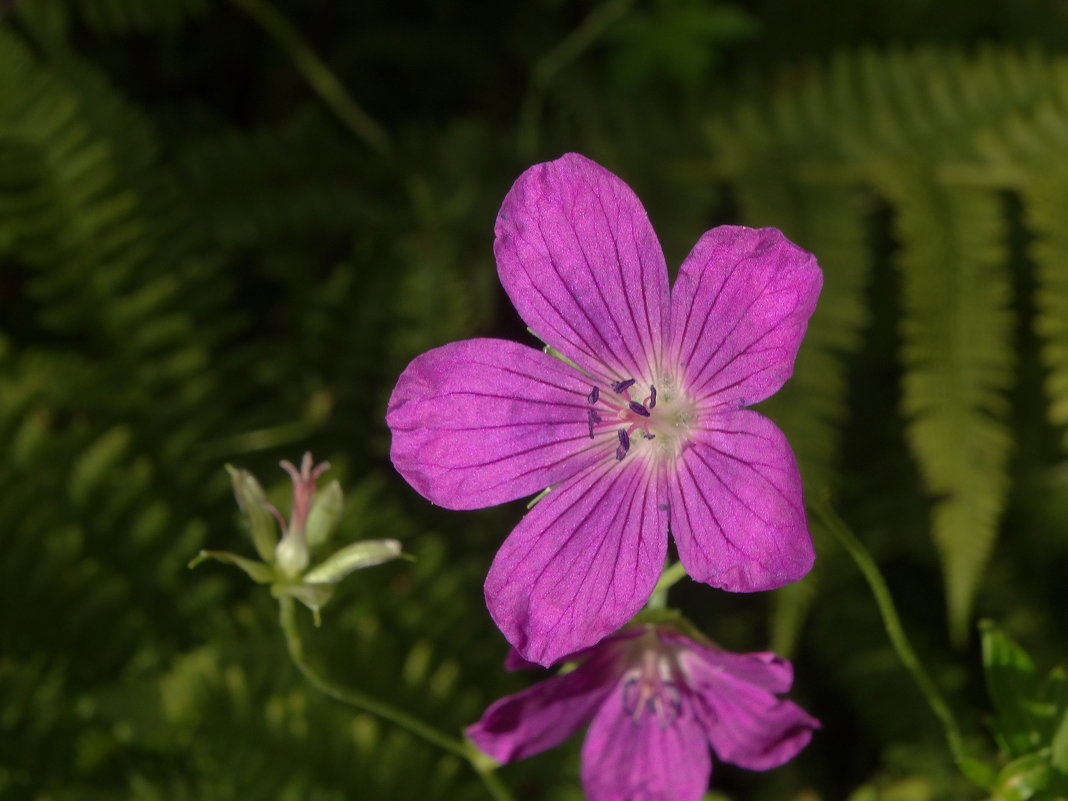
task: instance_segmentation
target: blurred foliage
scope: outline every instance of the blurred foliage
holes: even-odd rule
[[[790,434],[811,492],[829,492],[882,565],[916,646],[973,736],[973,749],[1007,767],[1031,753],[1006,721],[1023,701],[982,685],[972,611],[998,619],[1043,665],[1065,659],[1068,537],[1068,77],[1066,12],[1059,2],[810,4],[787,0],[609,0],[593,3],[263,3],[210,0],[27,0],[0,4],[0,436],[0,516],[5,528],[0,566],[0,797],[17,799],[486,798],[468,766],[379,721],[335,707],[304,685],[286,658],[271,599],[231,570],[184,567],[202,546],[246,551],[223,463],[252,468],[280,499],[289,484],[273,464],[309,449],[332,462],[347,499],[338,540],[395,537],[417,558],[351,576],[304,642],[313,661],[335,680],[384,697],[455,733],[494,699],[530,680],[501,671],[504,646],[484,611],[480,585],[494,550],[523,507],[459,515],[431,508],[390,471],[383,409],[395,377],[412,355],[450,340],[479,334],[529,339],[496,282],[491,251],[493,216],[510,183],[530,163],[577,149],[619,173],[643,197],[673,265],[713,223],[773,224],[819,256],[827,281],[792,383],[764,407]],[[902,800],[979,798],[954,772],[935,722],[890,649],[861,577],[816,531],[820,560],[811,578],[770,596],[730,596],[685,583],[671,597],[713,637],[731,649],[781,648],[796,660],[796,696],[825,727],[798,761],[765,776],[716,765],[717,798]],[[565,748],[501,770],[521,799],[578,799],[578,739]],[[384,144],[354,132],[349,108],[375,122]],[[275,9],[287,29],[272,29],[252,8]]]

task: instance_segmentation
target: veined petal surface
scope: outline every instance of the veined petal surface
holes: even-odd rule
[[[776,767],[790,760],[810,741],[813,730],[820,728],[818,721],[792,702],[778,697],[735,671],[725,668],[714,659],[688,653],[685,661],[695,712],[702,723],[705,734],[717,756],[724,761],[752,770],[765,770]],[[733,655],[737,669],[737,661],[753,655]]]
[[[574,474],[599,456],[588,437],[587,402],[588,385],[581,373],[537,349],[497,339],[474,339],[449,344],[421,354],[402,372],[388,404],[387,422],[393,433],[391,456],[394,466],[415,489],[435,503],[451,509],[472,509],[493,505],[535,493]]]
[[[660,634],[662,640],[694,653],[697,657],[714,666],[716,670],[725,672],[750,684],[771,693],[781,694],[789,691],[793,681],[793,667],[789,661],[772,652],[734,653],[702,644],[676,632],[665,631]]]
[[[815,558],[803,508],[801,480],[796,461],[784,435],[770,420],[751,410],[714,414],[703,413],[701,425],[690,446],[681,452],[669,483],[672,530],[681,560],[691,578],[733,592],[750,592],[777,588],[805,576]]]
[[[593,654],[572,671],[542,681],[522,691],[498,700],[488,708],[479,721],[466,729],[465,733],[482,751],[502,763],[528,757],[559,744],[592,718],[607,695],[614,687],[619,661],[612,649],[603,649]]]
[[[489,612],[507,639],[526,660],[546,666],[591,645],[627,622],[647,601],[662,571],[667,544],[667,512],[660,479],[647,464],[634,460],[622,464],[608,456],[549,493],[520,522],[499,549],[486,579],[485,592]]]
[[[822,285],[822,274],[813,256],[787,240],[780,231],[772,228],[754,229],[737,226],[720,226],[705,233],[683,263],[672,290],[670,353],[683,368],[685,388],[692,398],[715,398],[716,405],[735,409],[761,401],[775,393],[792,374],[794,361]]]
[[[674,720],[663,720],[649,708],[636,715],[626,708],[624,690],[618,686],[608,697],[591,724],[582,748],[582,781],[584,790],[591,801],[699,801],[707,790],[711,769],[708,741],[688,699],[683,699],[676,709],[665,710]]]
[[[542,339],[578,364],[583,370],[605,382],[634,378],[649,383],[658,363],[668,322],[669,306],[668,276],[663,252],[640,200],[622,180],[591,160],[576,154],[567,154],[552,162],[535,165],[523,173],[506,196],[496,222],[495,252],[501,282],[523,320]]]

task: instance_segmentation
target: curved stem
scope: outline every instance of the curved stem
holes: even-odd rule
[[[923,694],[932,711],[942,724],[948,745],[955,761],[969,777],[968,758],[959,726],[951,710],[910,645],[885,580],[870,553],[855,535],[834,511],[828,501],[824,500],[812,505],[812,511],[824,526],[850,554],[867,581],[877,603],[888,637],[902,662]]]
[[[279,621],[284,634],[289,655],[293,662],[307,681],[320,692],[337,701],[368,713],[399,726],[435,746],[468,762],[479,776],[494,801],[513,801],[512,796],[493,772],[493,768],[485,758],[480,759],[464,742],[441,731],[422,720],[362,692],[339,685],[320,675],[309,665],[305,658],[302,638],[296,618],[294,600],[289,597],[281,597],[279,601]]]
[[[573,61],[594,44],[612,22],[623,16],[630,6],[633,0],[606,0],[602,4],[594,8],[580,25],[554,47],[542,56],[532,69],[531,85],[521,104],[520,119],[519,149],[526,157],[533,157],[537,149],[541,114],[545,96],[549,83],[569,62]]]
[[[392,149],[387,132],[358,105],[332,70],[314,51],[310,45],[294,27],[275,9],[265,0],[232,0],[265,30],[287,54],[295,66],[311,87],[349,130],[381,155],[388,155]]]

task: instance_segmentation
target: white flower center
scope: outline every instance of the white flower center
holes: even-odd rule
[[[683,701],[681,675],[676,661],[671,653],[658,645],[653,634],[653,645],[647,644],[648,634],[635,643],[634,665],[623,676],[623,704],[626,712],[637,724],[645,714],[655,715],[662,730],[673,724],[680,714]]]
[[[616,459],[622,461],[630,456],[642,454],[646,457],[674,461],[689,441],[697,421],[697,406],[679,390],[677,381],[666,375],[656,379],[655,383],[645,384],[632,379],[616,382],[604,388],[594,386],[587,398],[590,407],[587,413],[590,438],[606,436],[614,439]]]

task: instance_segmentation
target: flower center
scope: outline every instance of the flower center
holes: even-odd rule
[[[673,661],[669,655],[662,652],[657,648],[650,648],[641,653],[639,664],[631,669],[623,684],[623,703],[625,711],[637,724],[645,714],[655,715],[663,730],[674,723],[681,711],[682,698]]]
[[[660,458],[675,459],[688,442],[696,422],[696,405],[682,394],[672,378],[663,375],[655,384],[641,384],[632,378],[612,383],[606,387],[593,386],[587,398],[590,407],[587,411],[587,421],[590,439],[606,436],[614,439],[616,460],[623,461],[629,454],[642,451]]]

